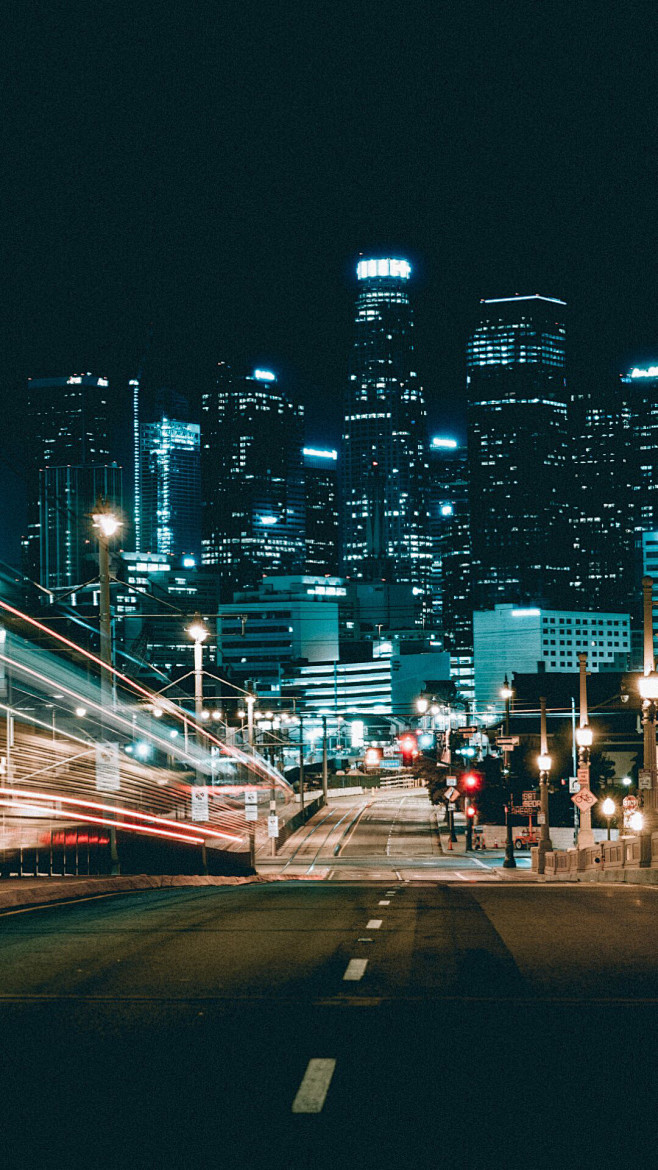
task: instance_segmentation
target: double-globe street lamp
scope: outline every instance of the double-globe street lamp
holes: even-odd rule
[[[548,752],[546,713],[546,699],[542,696],[540,700],[540,752],[537,759],[539,769],[540,803],[540,838],[538,846],[538,873],[543,874],[545,870],[545,858],[547,852],[552,852],[553,846],[550,838],[549,823],[548,780],[553,760]]]
[[[505,857],[503,863],[503,868],[516,868],[516,862],[514,854],[514,848],[512,822],[512,807],[513,799],[512,795],[511,774],[509,764],[509,748],[506,744],[503,750],[503,768],[506,786],[506,834]],[[510,728],[510,708],[513,691],[506,674],[504,684],[500,691],[500,696],[505,702],[505,736],[509,738]]]

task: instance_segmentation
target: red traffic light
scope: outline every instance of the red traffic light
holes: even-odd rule
[[[466,813],[468,817],[474,817],[476,814],[476,810],[474,806],[470,805],[466,808]]]
[[[406,753],[412,752],[417,749],[417,741],[414,735],[405,735],[399,740],[399,744],[402,751]]]
[[[480,787],[481,778],[478,773],[469,772],[464,775],[463,780],[464,785],[467,790],[472,791]]]

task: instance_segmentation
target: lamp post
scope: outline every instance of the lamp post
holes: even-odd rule
[[[113,681],[111,670],[113,663],[110,593],[109,540],[118,533],[122,523],[117,516],[108,509],[105,502],[100,498],[92,518],[98,541],[100,599],[99,600],[99,622],[101,670],[100,685],[101,711],[101,739],[106,738],[102,720],[106,710],[112,707]],[[116,828],[111,824],[109,831],[110,863],[110,873],[115,876],[120,873],[120,866],[117,847]]]
[[[504,768],[507,790],[506,815],[506,834],[505,857],[503,863],[503,868],[516,868],[512,826],[512,792],[510,771],[508,761],[508,754],[509,750],[506,745],[503,750]],[[506,674],[500,693],[505,702],[505,735],[509,738],[510,724],[510,708],[513,692]]]
[[[203,643],[210,634],[200,615],[196,614],[192,623],[188,628],[187,632],[194,641],[194,679],[195,701],[195,717],[198,723],[203,719]]]
[[[541,818],[540,831],[540,838],[538,848],[538,873],[543,874],[545,870],[545,858],[547,852],[552,852],[553,846],[550,838],[549,821],[548,782],[550,769],[552,765],[552,759],[548,752],[546,717],[546,699],[542,696],[540,700],[540,753],[537,760],[540,772],[540,814]]]
[[[658,675],[655,670],[653,631],[653,578],[642,577],[643,597],[644,654],[643,673],[638,685],[642,701],[643,747],[643,768],[639,774],[638,788],[642,799],[642,839],[640,865],[645,867],[651,864],[651,834],[656,828],[656,795],[657,783],[656,736],[656,712],[658,704]]]
[[[613,800],[609,797],[604,800],[602,807],[602,812],[607,821],[607,840],[611,841],[611,826],[610,828],[611,817],[616,813],[616,806]]]
[[[247,706],[247,725],[248,743],[250,747],[253,747],[254,739],[254,709],[256,700],[256,696],[252,694],[247,694],[245,698]]]
[[[576,740],[578,747],[578,766],[577,775],[581,790],[590,790],[590,750],[593,740],[593,733],[588,721],[587,692],[587,654],[579,651],[578,655],[579,667],[579,726],[576,732]],[[580,810],[580,819],[577,842],[578,848],[585,848],[594,846],[594,837],[591,825],[591,807]]]

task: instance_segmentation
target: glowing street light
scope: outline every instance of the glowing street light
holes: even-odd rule
[[[547,773],[550,771],[552,764],[552,757],[547,753],[542,753],[537,756],[537,761],[539,768],[542,773]]]
[[[629,819],[629,825],[632,830],[640,833],[644,826],[644,818],[642,813],[636,810]]]
[[[416,700],[416,708],[418,713],[422,715],[426,713],[429,705],[427,699],[422,697]]]
[[[576,730],[576,740],[579,748],[591,748],[593,741],[593,732],[590,726],[586,725]]]
[[[87,713],[87,709],[83,706],[76,706],[74,714],[79,718],[83,718]]]

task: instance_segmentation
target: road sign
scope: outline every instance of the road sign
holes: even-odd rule
[[[478,730],[476,726],[468,726],[464,727],[460,727],[456,729],[459,734],[465,736],[470,736],[476,734],[477,730]]]
[[[535,791],[526,791],[522,793],[522,803],[527,806],[540,807],[540,799]]]
[[[457,776],[446,776],[446,786],[449,788],[456,788],[457,784]]]
[[[206,787],[193,787],[191,789],[191,817],[193,822],[207,821],[209,815],[208,792]]]
[[[246,790],[244,793],[244,797],[245,805],[253,804],[257,804],[258,800],[258,792],[254,790]]]
[[[646,769],[641,769],[638,774],[638,785],[639,789],[651,789],[651,772]]]
[[[245,821],[250,822],[256,822],[258,819],[258,809],[256,805],[251,804],[249,805],[245,805]]]
[[[573,795],[574,794],[580,791],[581,786],[579,780],[575,777],[569,777],[569,793]]]
[[[455,788],[450,788],[446,794],[448,801],[456,801],[459,797],[459,791]]]
[[[512,806],[512,814],[517,815],[532,817],[537,811],[536,806],[531,806],[521,805],[521,806]]]
[[[577,768],[577,778],[581,785],[582,786],[589,786],[589,781],[590,771],[588,766],[582,766]]]
[[[571,797],[572,801],[582,810],[584,811],[590,808],[597,802],[597,798],[593,794],[589,788],[585,787]]]
[[[633,795],[628,795],[623,798],[622,804],[625,811],[629,813],[636,811],[639,806],[639,802],[637,797]]]
[[[499,748],[506,749],[510,749],[518,746],[520,741],[519,736],[500,736],[496,738],[496,743]]]
[[[278,838],[279,834],[279,819],[277,815],[268,815],[268,837],[273,838]]]
[[[541,811],[537,813],[537,825],[544,825],[546,822],[546,814]]]
[[[120,791],[119,747],[118,743],[108,742],[97,742],[95,750],[95,767],[96,789],[100,791]]]

